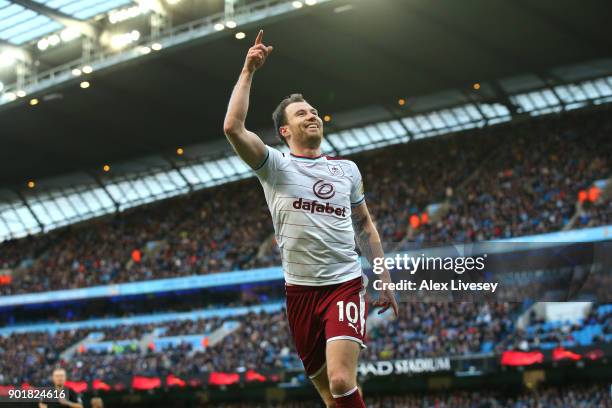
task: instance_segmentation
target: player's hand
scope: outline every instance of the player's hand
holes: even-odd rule
[[[373,307],[379,307],[381,308],[378,312],[379,315],[385,312],[391,307],[396,318],[398,317],[398,306],[395,297],[394,291],[388,289],[384,289],[386,290],[379,291],[379,295],[378,299],[372,302]]]
[[[262,43],[263,35],[263,30],[260,30],[256,38],[254,45],[248,51],[245,63],[244,69],[250,73],[252,73],[263,66],[267,58],[273,50],[273,46],[266,46]]]

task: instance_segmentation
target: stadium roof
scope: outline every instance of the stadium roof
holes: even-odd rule
[[[553,83],[602,73],[598,64],[583,64],[580,71],[556,68],[608,57],[612,44],[612,31],[607,19],[612,13],[612,2],[478,0],[467,3],[450,0],[427,2],[384,0],[333,0],[310,7],[304,7],[282,17],[263,19],[197,38],[192,41],[94,72],[87,78],[90,88],[80,89],[81,77],[3,106],[0,115],[0,185],[23,187],[27,179],[97,168],[103,163],[174,151],[175,147],[222,138],[221,127],[229,93],[236,79],[246,51],[259,27],[265,27],[265,41],[276,47],[266,66],[256,77],[248,125],[256,129],[270,127],[270,113],[282,97],[291,92],[300,91],[326,114],[373,105],[391,106],[401,97],[412,97],[453,89],[468,93],[475,99],[504,101],[505,93],[517,91],[526,81],[497,81],[503,78],[525,75],[539,83]],[[60,0],[42,1],[43,5],[75,18],[93,0],[77,0],[68,4]],[[246,33],[246,40],[238,40],[233,36],[238,29]],[[471,89],[475,81],[484,84],[478,93]],[[41,102],[35,106],[27,105],[32,96]]]
[[[61,177],[40,179],[40,186],[24,192],[0,188],[0,240],[15,238],[50,230],[91,218],[120,211],[150,202],[253,176],[252,172],[230,149],[227,142],[221,141],[190,146],[174,158],[158,155],[112,164],[112,171],[103,174],[80,172]],[[358,152],[484,126],[552,113],[612,103],[612,75],[596,79],[526,91],[509,96],[507,104],[474,102],[459,93],[448,92],[442,95],[411,99],[411,105],[428,108],[428,112],[408,114],[397,109],[387,110],[374,107],[348,112],[338,117],[337,121],[346,125],[343,130],[327,133],[322,144],[322,150],[327,153],[343,156]],[[454,100],[456,105],[433,110],[434,102]],[[276,146],[286,152],[286,146]]]

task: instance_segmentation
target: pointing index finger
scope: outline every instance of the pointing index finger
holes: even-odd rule
[[[260,30],[257,36],[255,41],[255,45],[262,44],[263,32],[263,30]]]

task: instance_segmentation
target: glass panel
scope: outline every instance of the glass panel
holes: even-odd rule
[[[9,239],[11,238],[11,234],[9,229],[6,226],[2,219],[1,213],[0,215],[0,242],[4,240]]]
[[[574,100],[578,101],[582,101],[588,99],[587,95],[585,93],[582,89],[581,87],[572,84],[568,86],[570,91],[574,96]]]
[[[366,126],[364,129],[365,131],[373,142],[377,142],[383,140],[383,136],[376,126],[370,125],[371,126]]]
[[[74,2],[68,5],[64,6],[59,9],[64,13],[69,14],[73,14],[77,11],[87,8],[96,7],[94,6],[98,5],[106,0],[84,0],[80,1]]]
[[[25,206],[21,205],[14,209],[16,215],[20,220],[27,232],[32,233],[37,231],[40,229],[37,222],[31,213],[29,209]]]
[[[123,191],[126,187],[131,191],[131,187],[124,185],[124,183],[113,183],[115,184],[110,184],[105,187],[109,193],[113,198],[113,200],[121,205],[127,201],[128,197],[129,191]]]
[[[48,20],[48,22],[42,25],[35,29],[27,31],[19,35],[11,37],[10,40],[13,43],[18,45],[23,43],[34,39],[39,38],[47,34],[60,30],[63,26],[59,23],[54,21]]]
[[[85,191],[81,193],[80,197],[81,199],[90,210],[91,212],[96,213],[97,213],[103,209],[102,205],[101,204],[92,191]]]
[[[10,21],[10,16],[12,16],[16,15],[24,10],[24,8],[18,5],[14,4],[12,5],[4,8],[0,10],[0,23],[0,29],[7,28],[8,28],[10,24],[4,22],[6,21]]]
[[[541,109],[547,107],[547,103],[539,92],[533,92],[529,94],[528,95],[529,98],[530,96],[534,103],[534,104],[537,109]]]
[[[172,182],[177,188],[187,187],[187,181],[186,181],[178,170],[171,170],[171,171],[158,174],[158,179],[162,180],[167,178],[168,182]],[[164,182],[166,181],[161,181]]]
[[[484,119],[477,107],[473,104],[469,104],[464,106],[464,108],[469,117],[473,120],[480,121]]]
[[[20,23],[33,18],[37,16],[37,14],[30,10],[23,10],[20,12],[12,15],[0,21],[0,33],[2,36],[9,35],[10,37],[10,32],[20,25]]]
[[[421,133],[421,130],[418,125],[416,120],[413,118],[403,118],[402,121],[404,124],[412,134],[416,136],[417,134]]]
[[[450,110],[446,109],[442,111],[441,110],[440,115],[441,119],[449,126],[456,129],[459,123],[457,119]]]
[[[448,124],[445,123],[438,112],[433,112],[426,116],[432,124],[433,129],[441,129],[448,128]]]
[[[53,223],[53,220],[45,209],[42,203],[38,202],[30,202],[29,205],[32,210],[43,225],[49,225]]]
[[[500,104],[480,104],[479,106],[485,117],[490,118],[502,117],[511,115],[506,107]],[[531,103],[532,108],[534,103]]]
[[[612,95],[612,84],[608,83],[605,79],[599,79],[595,81],[594,80],[595,87],[596,86],[601,94],[605,96]]]
[[[329,141],[340,151],[344,150],[346,148],[346,144],[345,143],[340,136],[336,133],[333,133],[328,136]]]
[[[203,166],[211,175],[213,179],[214,180],[223,179],[225,175],[222,173],[220,168],[213,162],[208,162],[210,163],[204,163]]]
[[[378,129],[383,139],[388,140],[393,140],[397,138],[397,134],[394,131],[388,124],[383,122],[377,125],[377,129]]]
[[[560,104],[560,102],[552,90],[548,89],[542,91],[542,95],[546,101],[548,106],[556,106]]]
[[[175,191],[179,189],[179,188],[171,177],[169,172],[159,172],[156,174],[149,177],[155,180],[155,184],[157,184],[162,191],[167,192]],[[184,180],[181,186],[184,186],[185,184]]]
[[[80,215],[85,214],[90,212],[89,208],[84,201],[83,201],[78,193],[68,192],[64,192],[66,198],[74,209],[76,213]]]
[[[59,8],[68,4],[69,4],[81,1],[79,0],[51,0],[53,1],[46,2],[46,4],[48,7],[55,8]]]
[[[149,187],[142,178],[137,180],[131,180],[125,181],[126,184],[131,186],[133,188],[128,191],[132,191],[136,194],[134,196],[130,196],[130,199],[127,201],[135,201],[139,199],[145,199],[153,195],[153,193]]]
[[[232,166],[229,160],[230,159],[224,158],[226,159],[221,159],[216,162],[226,176],[232,176],[236,174],[237,173],[236,169]]]
[[[399,120],[393,120],[386,123],[388,123],[388,124],[395,136],[401,137],[402,136],[406,136],[406,131]]]
[[[52,221],[48,224],[53,224],[58,222],[65,218],[61,210],[54,201],[50,200],[41,201],[43,208],[47,213]]]
[[[92,191],[92,193],[94,193],[96,197],[100,200],[101,204],[104,208],[110,209],[114,209],[115,205],[108,193],[102,188],[98,188]]]
[[[105,0],[98,5],[93,7],[89,7],[85,8],[80,11],[74,13],[74,16],[80,19],[87,19],[104,12],[117,8],[121,6],[129,3],[129,1],[123,0],[113,0],[109,1]]]
[[[561,85],[554,88],[556,92],[564,103],[574,102],[574,98],[572,94],[566,86],[562,85]]]
[[[23,15],[23,21],[12,26],[9,24],[3,26],[8,28],[1,32],[3,37],[8,38],[16,36],[35,29],[40,26],[43,25],[49,21],[49,19],[41,15],[37,15],[36,13],[29,11],[14,17],[15,19],[20,20]],[[13,20],[13,18],[10,19],[5,21]]]
[[[591,81],[587,81],[582,84],[582,88],[587,97],[591,99],[595,99],[601,96],[598,91],[594,86],[592,82]]]
[[[423,115],[419,115],[414,118],[415,122],[420,129],[416,134],[415,132],[415,138],[418,139],[422,138],[427,136],[429,132],[433,129],[433,126],[431,122],[427,120],[427,118]]]
[[[57,197],[55,200],[56,205],[60,208],[61,211],[64,215],[63,219],[75,217],[76,213],[73,208],[65,197]]]
[[[166,191],[165,190],[162,186],[157,180],[155,176],[148,176],[143,178],[142,177],[141,181],[147,188],[148,186],[148,192],[147,196],[149,195],[158,196],[164,193]]]
[[[230,156],[227,160],[229,165],[233,168],[235,173],[233,174],[244,174],[246,173],[250,174],[250,170],[249,166],[244,163],[238,156],[234,155]]]
[[[322,151],[325,153],[332,154],[334,154],[334,150],[333,148],[327,139],[328,138],[327,134],[322,141],[321,146]]]
[[[353,132],[353,134],[362,145],[367,145],[372,142],[371,141],[370,137],[368,137],[368,135],[363,128],[356,128]]]
[[[204,168],[202,164],[196,164],[198,165],[188,166],[181,169],[183,173],[191,184],[196,184],[207,183],[211,181],[211,178],[207,171]]]
[[[26,230],[22,222],[12,208],[8,208],[2,212],[2,217],[5,223],[11,232],[12,236],[22,236],[27,234]]]
[[[520,112],[529,112],[533,110],[533,105],[530,99],[528,98],[523,94],[521,95],[517,95],[513,97],[510,98],[513,103],[519,106],[520,110]]]
[[[347,149],[352,149],[359,146],[360,145],[359,141],[355,138],[349,130],[344,130],[339,133],[339,138],[343,141]]]

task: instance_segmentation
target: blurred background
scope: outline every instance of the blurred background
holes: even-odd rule
[[[69,387],[82,394],[86,408],[96,395],[108,406],[321,407],[293,349],[285,316],[283,277],[271,220],[259,183],[225,140],[221,128],[227,103],[247,51],[260,27],[275,51],[255,77],[247,125],[268,143],[286,152],[272,129],[271,113],[284,96],[300,91],[319,111],[325,123],[324,153],[354,159],[364,176],[367,202],[388,254],[426,247],[499,240],[564,245],[568,243],[603,244],[612,242],[612,35],[610,2],[475,0],[467,3],[448,0],[0,0],[0,396],[16,388],[49,386],[54,366],[66,368]],[[358,371],[369,407],[612,407],[612,307],[609,256],[507,270],[526,290],[524,300],[464,303],[421,299],[401,304],[399,319],[372,315],[369,320],[369,340]],[[563,292],[546,284],[558,274],[573,275],[581,290]],[[538,300],[528,295],[534,286],[541,292]],[[539,257],[537,244],[529,256]]]

